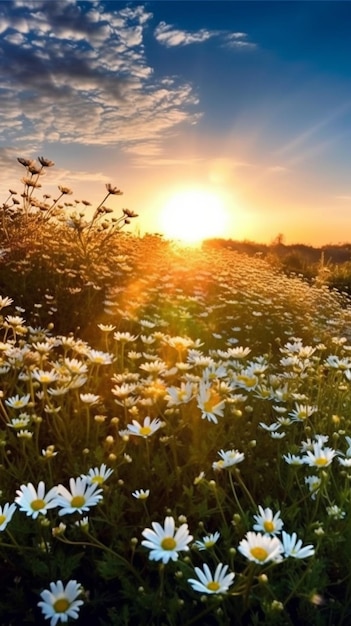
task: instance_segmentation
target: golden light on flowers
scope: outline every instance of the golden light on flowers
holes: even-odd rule
[[[162,210],[160,217],[160,228],[167,238],[178,240],[188,244],[198,243],[207,238],[216,237],[224,237],[227,231],[229,222],[229,212],[225,205],[224,197],[210,190],[192,188],[194,189],[185,189],[175,193],[169,197]]]

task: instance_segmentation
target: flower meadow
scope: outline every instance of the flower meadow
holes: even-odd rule
[[[11,190],[2,207],[0,265],[0,574],[1,580],[0,625],[82,623],[153,626],[293,624],[339,625],[351,623],[351,516],[351,309],[345,295],[328,290],[323,284],[307,284],[299,276],[287,277],[264,261],[227,250],[184,249],[155,235],[133,236],[124,229],[136,214],[123,208],[119,218],[104,203],[123,192],[108,184],[104,200],[95,210],[88,201],[61,202],[73,192],[60,186],[57,200],[41,194],[42,175],[55,164],[41,157],[38,162],[20,158],[19,165],[25,168],[22,195]]]

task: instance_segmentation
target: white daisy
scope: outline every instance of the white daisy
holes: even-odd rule
[[[182,524],[176,531],[174,518],[168,515],[165,519],[163,528],[158,522],[152,522],[153,531],[148,528],[143,530],[142,535],[146,538],[140,543],[150,550],[149,559],[158,561],[161,560],[165,565],[170,560],[177,561],[179,551],[189,551],[188,545],[193,538],[189,533],[187,523]]]
[[[199,540],[195,541],[195,544],[198,549],[202,551],[203,550],[207,550],[213,547],[220,537],[220,533],[217,531],[214,533],[212,533],[206,536],[201,540]]]
[[[44,481],[40,481],[36,490],[32,483],[25,485],[21,485],[20,489],[16,491],[17,495],[15,499],[16,504],[18,505],[21,511],[25,512],[27,516],[31,516],[34,520],[40,515],[38,514],[46,515],[47,510],[58,506],[58,487],[51,488],[45,495],[45,485]]]
[[[290,535],[284,531],[282,533],[282,541],[284,549],[284,557],[292,557],[296,558],[301,559],[307,558],[313,556],[315,552],[313,545],[302,546],[302,542],[301,539],[297,539],[297,536],[295,532]]]
[[[3,531],[11,520],[14,513],[16,509],[16,505],[15,503],[9,504],[10,503],[5,503],[4,507],[0,506],[0,531]]]
[[[104,462],[99,468],[97,467],[89,469],[87,475],[81,475],[81,478],[87,477],[88,483],[100,485],[106,481],[112,474],[114,470],[107,467]]]
[[[126,431],[119,431],[124,434],[122,436],[126,434],[131,435],[140,436],[146,438],[152,435],[159,429],[165,426],[165,423],[156,418],[151,421],[150,417],[148,415],[144,420],[143,424],[141,424],[136,420],[132,420],[132,424],[128,424]]]
[[[61,484],[57,487],[58,492],[57,501],[59,507],[61,507],[59,514],[61,516],[78,512],[80,513],[88,511],[92,506],[96,506],[103,497],[102,493],[102,489],[95,484],[91,484],[86,476],[82,477],[70,478],[69,483],[70,487],[70,491]]]
[[[264,510],[262,506],[258,506],[258,510],[259,514],[254,516],[256,523],[253,527],[254,530],[263,532],[269,535],[275,535],[281,531],[283,527],[283,522],[280,518],[280,510],[274,516],[271,509],[267,507]]]
[[[227,574],[228,566],[221,563],[219,563],[216,568],[214,575],[213,576],[207,564],[203,564],[203,569],[195,566],[195,572],[198,578],[197,579],[191,578],[188,581],[194,590],[200,593],[213,594],[218,594],[227,592],[229,588],[232,584],[235,576],[235,574],[231,572]]]
[[[214,470],[219,470],[230,467],[239,463],[243,461],[245,457],[244,453],[242,453],[237,450],[231,450],[227,451],[221,450],[218,453],[222,460],[213,463],[212,466]]]
[[[246,535],[245,538],[240,541],[238,548],[239,551],[248,559],[259,564],[263,564],[272,561],[277,562],[282,559],[281,554],[283,551],[283,546],[280,540],[276,537],[272,537],[249,531]]]
[[[37,603],[41,609],[45,619],[51,619],[50,626],[55,626],[59,622],[67,622],[68,618],[77,619],[80,607],[84,601],[78,599],[82,591],[82,589],[78,582],[74,580],[70,580],[65,587],[60,579],[59,581],[50,583],[50,590],[46,589],[39,594],[43,600]]]
[[[140,489],[133,492],[132,495],[135,498],[141,500],[145,500],[149,497],[150,493],[150,491],[149,489],[145,490],[144,489]]]

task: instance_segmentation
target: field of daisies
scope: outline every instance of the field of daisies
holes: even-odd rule
[[[19,158],[20,190],[11,189],[1,208],[0,233],[0,583],[0,625],[90,623],[98,626],[291,625],[341,626],[351,623],[351,484],[351,309],[346,297],[320,284],[307,284],[299,276],[287,277],[261,260],[224,250],[183,249],[157,236],[134,237],[127,230],[136,213],[120,207],[120,217],[107,204],[121,207],[120,190],[108,184],[100,206],[74,199],[71,189],[59,185],[56,199],[43,192],[45,172],[55,164],[41,156],[37,161]]]

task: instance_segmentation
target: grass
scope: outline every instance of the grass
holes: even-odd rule
[[[1,340],[0,543],[0,624],[45,624],[43,601],[52,626],[67,618],[80,624],[167,626],[247,624],[314,624],[320,626],[349,624],[351,617],[350,555],[350,471],[351,462],[350,395],[351,362],[350,307],[343,295],[280,273],[263,260],[227,250],[183,250],[155,235],[137,239],[120,229],[129,218],[123,209],[120,222],[91,208],[91,218],[68,215],[73,207],[58,208],[59,200],[42,209],[34,198],[40,165],[24,160],[26,171],[22,203],[11,205],[12,192],[3,209],[0,269]],[[71,585],[72,595],[52,585],[58,581]],[[155,552],[143,543],[145,539],[153,541]]]

